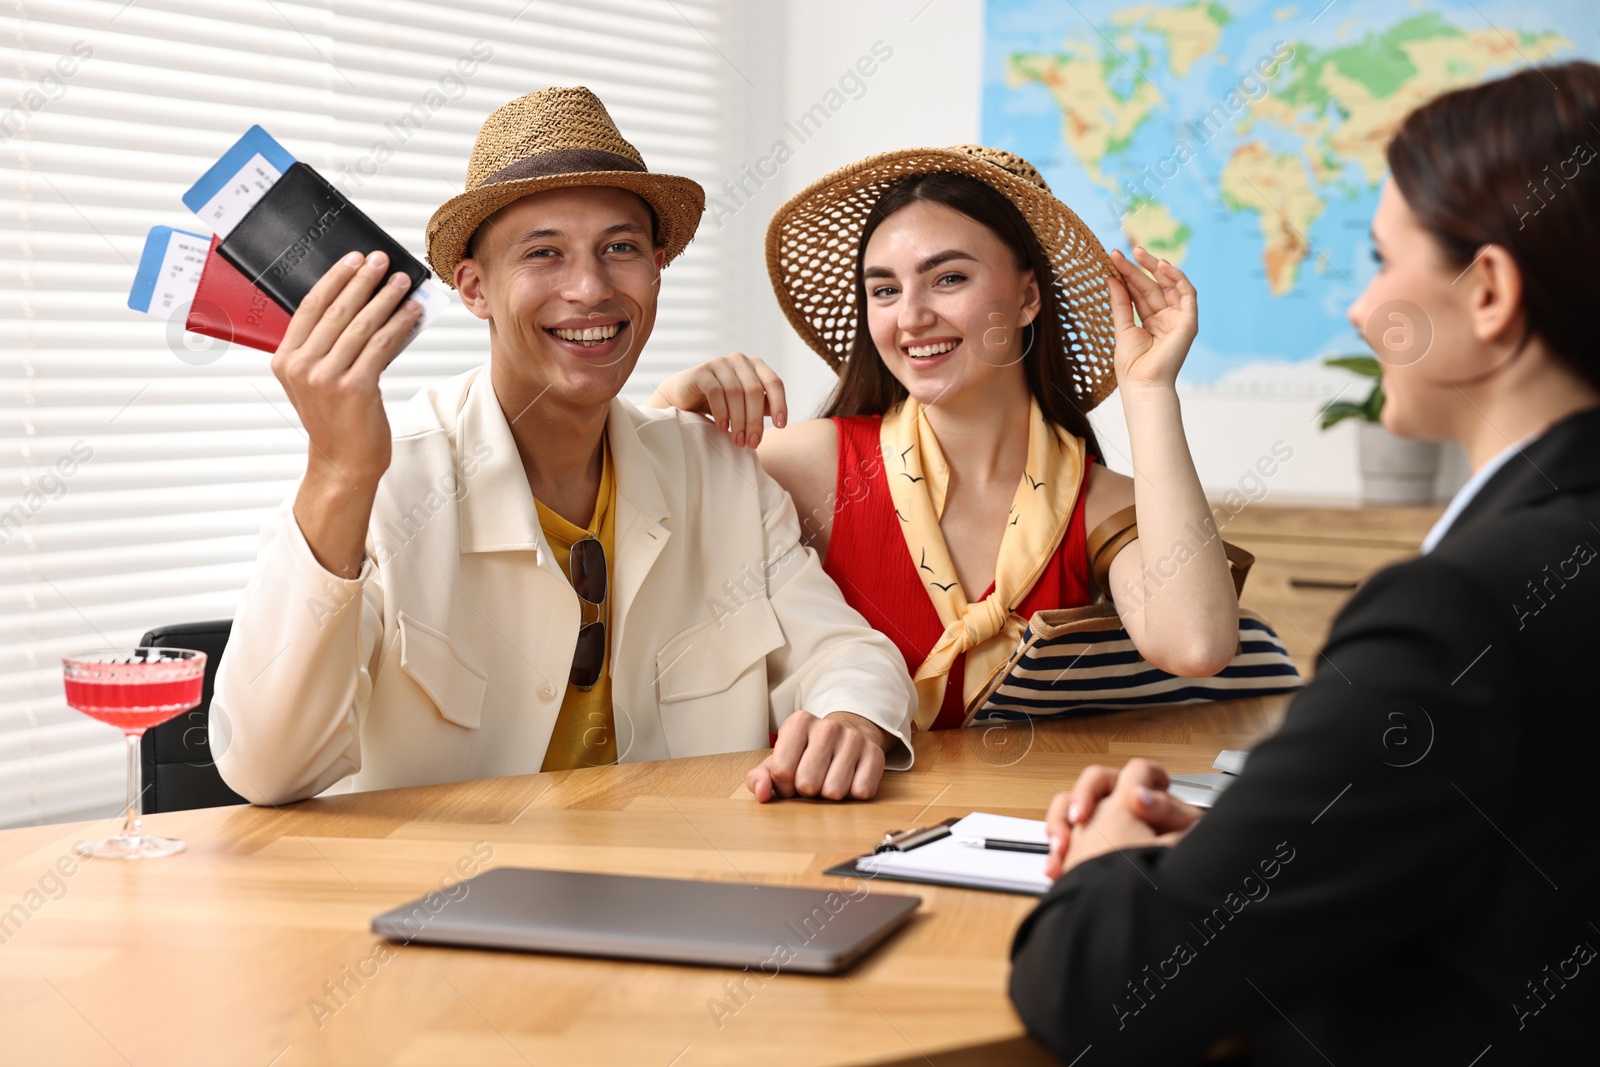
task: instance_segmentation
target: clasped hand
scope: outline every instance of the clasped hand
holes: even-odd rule
[[[1165,771],[1156,764],[1135,757],[1118,771],[1098,765],[1088,767],[1078,778],[1070,792],[1056,795],[1047,813],[1046,826],[1052,844],[1044,873],[1053,880],[1080,863],[1109,852],[1150,845],[1173,846],[1199,819],[1203,810],[1176,799],[1167,791],[1171,781]]]

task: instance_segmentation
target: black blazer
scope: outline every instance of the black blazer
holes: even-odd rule
[[[1314,679],[1292,702],[1281,729],[1256,749],[1238,781],[1176,847],[1130,849],[1084,862],[1058,881],[1019,930],[1012,949],[1011,997],[1028,1028],[1065,1061],[1078,1064],[1196,1063],[1221,1039],[1248,1034],[1250,1064],[1440,1064],[1458,1067],[1600,1062],[1600,686],[1600,414],[1599,408],[1563,420],[1488,480],[1432,554],[1380,571],[1354,596],[1335,622]]]

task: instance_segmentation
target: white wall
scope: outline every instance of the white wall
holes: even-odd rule
[[[944,145],[980,141],[983,9],[975,0],[785,0],[774,4],[744,3],[743,67],[751,91],[743,102],[744,158],[752,165],[769,152],[773,140],[785,136],[795,148],[793,157],[758,189],[747,178],[744,192],[709,189],[737,211],[703,225],[736,228],[734,247],[750,252],[750,271],[740,288],[735,335],[748,352],[766,357],[784,378],[796,417],[814,413],[832,385],[832,371],[790,331],[769,290],[762,244],[766,222],[785,199],[830,170],[876,152],[920,145]],[[1294,451],[1269,482],[1269,496],[1280,502],[1356,503],[1359,492],[1353,424],[1321,432],[1315,418],[1339,372],[1307,370],[1305,387],[1283,396],[1281,371],[1269,375],[1278,395],[1265,394],[1264,380],[1244,372],[1215,387],[1192,388],[1182,384],[1185,428],[1204,486],[1218,494],[1234,486],[1280,440]],[[799,145],[783,124],[811,107],[879,40],[894,52],[866,82],[865,94],[844,104],[815,136]],[[1093,420],[1113,469],[1130,470],[1126,430],[1118,398],[1114,395],[1094,413]],[[1440,491],[1445,497],[1465,479],[1460,454],[1451,454],[1441,470]],[[1360,396],[1366,385],[1352,380],[1350,395]],[[1206,293],[1201,289],[1203,337]]]
[[[743,9],[759,8],[762,21],[746,42],[750,78],[756,85],[748,118],[746,158],[754,164],[780,137],[793,146],[793,157],[723,224],[743,227],[736,246],[751,253],[751,270],[759,282],[746,296],[746,350],[769,360],[783,377],[794,413],[808,416],[816,411],[833,384],[833,371],[793,333],[774,299],[765,273],[764,238],[766,223],[787,198],[831,170],[877,152],[919,145],[945,145],[976,141],[980,122],[982,5],[966,0],[784,0],[780,3],[742,4]],[[891,53],[865,81],[865,91],[845,102],[821,129],[802,143],[784,125],[819,102],[878,42]],[[705,226],[716,227],[716,205],[709,200]],[[708,196],[735,202],[724,190],[708,189]]]

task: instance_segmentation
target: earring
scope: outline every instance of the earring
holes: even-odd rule
[[[1026,338],[1023,350],[1020,356],[1018,357],[1019,361],[1027,356],[1033,347],[1037,335],[1037,331],[1035,323],[1031,321],[1023,327],[1026,331]]]

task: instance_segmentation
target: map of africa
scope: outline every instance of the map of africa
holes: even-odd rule
[[[1368,225],[1386,172],[1385,145],[1405,113],[1438,93],[1531,65],[1600,55],[1600,7],[1591,0],[1557,0],[1536,5],[1482,0],[1217,0],[1130,4],[1091,0],[987,0],[982,140],[1027,157],[1108,247],[1140,244],[1184,267],[1200,292],[1202,327],[1182,376],[1190,385],[1321,382],[1316,359],[1365,349],[1344,311],[1372,277]],[[1530,161],[1530,179],[1544,161]]]

